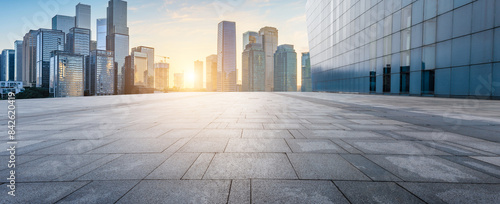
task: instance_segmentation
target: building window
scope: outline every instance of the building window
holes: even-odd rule
[[[422,73],[422,94],[426,95],[427,94],[433,95],[434,94],[435,86],[435,70],[423,70]]]
[[[374,71],[370,71],[370,92],[375,92],[376,90],[376,72]]]
[[[400,93],[403,94],[407,94],[409,93],[410,77],[410,67],[408,66],[402,66],[400,69]]]
[[[391,66],[390,64],[386,64],[388,65],[382,70],[384,70],[383,77],[383,92],[385,93],[389,93],[391,90]]]

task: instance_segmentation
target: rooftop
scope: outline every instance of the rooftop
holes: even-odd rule
[[[408,203],[437,202],[460,203],[469,202],[500,203],[500,101],[319,93],[172,93],[164,94],[21,100],[16,101],[17,122],[16,197],[7,195],[8,160],[7,127],[0,133],[0,184],[0,199],[8,203],[129,203],[141,201],[147,203],[262,203],[266,202],[299,203]],[[7,117],[3,116],[1,122],[7,126]],[[7,108],[7,101],[2,101],[2,106]]]

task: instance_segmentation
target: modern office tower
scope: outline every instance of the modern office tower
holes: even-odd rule
[[[15,50],[9,49],[4,49],[2,52],[2,57],[0,71],[0,81],[15,81]]]
[[[81,28],[73,27],[75,28],[71,28],[69,32],[66,36],[67,41],[66,42],[66,51],[68,51],[73,54],[82,55],[86,56],[90,54],[91,31],[89,29]]]
[[[497,1],[484,0],[472,1],[405,1],[399,0],[359,1],[348,7],[339,5],[337,1],[311,0],[307,2],[307,16],[312,72],[313,91],[350,92],[420,96],[422,95],[432,95],[440,97],[469,97],[500,98],[500,91],[498,87],[500,64],[500,46],[493,46],[499,44],[500,38],[498,34],[500,13]],[[331,29],[323,29],[321,25],[333,25]],[[332,18],[319,18],[332,15]]]
[[[217,55],[211,55],[207,57],[206,58],[206,90],[211,92],[212,91],[217,91]]]
[[[5,74],[4,72],[5,68],[4,69],[3,55],[1,51],[0,53],[0,81],[3,81],[5,78]]]
[[[175,73],[174,76],[174,86],[176,89],[180,89],[184,88],[184,73]]]
[[[64,32],[59,30],[45,29],[39,29],[37,34],[36,59],[36,87],[40,87],[49,88],[50,61],[51,57],[51,52],[57,50],[63,51],[65,46],[65,36]]]
[[[154,82],[154,58],[155,54],[154,49],[155,48],[143,46],[139,46],[139,47],[132,48],[132,52],[138,52],[145,53],[147,56],[147,66],[146,70],[147,72],[145,76],[144,86],[148,88],[154,88],[155,83]]]
[[[274,81],[274,55],[277,49],[278,43],[278,31],[276,28],[272,27],[265,27],[260,29],[259,34],[261,39],[260,40],[262,43],[264,51],[266,54],[266,69],[265,73],[266,89],[267,92],[273,91]]]
[[[243,50],[247,49],[246,48],[246,45],[253,43],[263,43],[260,40],[259,33],[252,31],[248,31],[244,33],[243,34]]]
[[[90,51],[98,50],[97,49],[97,41],[91,40],[90,43]]]
[[[169,85],[169,64],[167,63],[161,62],[163,63],[155,63],[155,89],[160,90],[164,90],[168,91]]]
[[[56,50],[51,52],[50,65],[50,81],[49,92],[55,97],[69,97],[84,96],[84,56]]]
[[[86,75],[85,84],[86,87],[89,87],[89,95],[114,95],[114,80],[115,78],[113,53],[111,51],[99,50],[92,50],[90,54],[88,62],[89,66],[88,75]]]
[[[310,56],[309,52],[303,52],[302,55],[301,62],[302,60],[302,67],[301,69],[302,73],[301,78],[302,76],[301,85],[301,92],[310,92],[312,91],[311,76],[311,71]]]
[[[285,45],[287,44],[278,46],[277,50],[274,56],[274,91],[283,92],[297,92],[297,55],[294,49],[294,45]]]
[[[237,78],[236,71],[236,26],[235,22],[223,21],[218,24],[218,42],[217,50],[218,48],[217,77],[217,91],[222,92],[232,92],[236,91],[236,82]]]
[[[147,83],[146,83],[148,76],[148,55],[145,53],[140,52],[132,51],[131,56],[131,67],[133,68],[134,76],[134,86],[140,86],[147,87]]]
[[[106,50],[106,44],[107,26],[107,19],[105,18],[101,18],[96,20],[96,31],[97,49],[100,50]]]
[[[69,30],[74,27],[75,27],[75,17],[71,16],[57,15],[52,18],[52,29],[55,30],[60,30],[64,32],[65,34],[69,33]]]
[[[31,87],[37,86],[36,85],[36,48],[37,42],[36,42],[38,30],[31,30],[24,36],[23,41],[23,46],[22,53],[23,63],[22,79],[24,86]]]
[[[125,58],[124,71],[124,94],[133,94],[134,92],[134,71],[132,63],[132,56],[128,56]]]
[[[113,51],[114,55],[116,74],[115,86],[115,90],[116,94],[124,94],[124,71],[125,57],[129,55],[129,29],[127,26],[127,2],[120,0],[111,0],[108,2],[107,13],[107,26],[106,30],[107,34],[106,39],[106,50]]]
[[[198,60],[194,62],[194,89],[201,90],[199,89],[203,89],[203,61],[200,61]]]
[[[242,91],[247,92],[260,92],[265,91],[265,53],[262,47],[262,44],[258,43],[252,43],[247,45],[242,55]]]
[[[22,52],[23,54],[23,41],[21,40],[17,40],[14,42],[15,58],[15,69],[14,67],[15,73],[14,80],[17,81],[23,81],[22,76],[23,66],[22,68],[23,57]]]
[[[91,30],[91,7],[92,6],[79,3],[79,4],[76,5],[75,27],[87,29]]]

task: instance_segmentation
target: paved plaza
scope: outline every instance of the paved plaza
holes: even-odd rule
[[[0,203],[239,203],[500,203],[500,102],[485,100],[320,93],[172,93],[164,94],[18,100],[16,104],[17,122],[16,197],[9,196],[7,185],[8,170],[7,101],[0,102],[5,114],[0,121],[4,126],[0,140]]]

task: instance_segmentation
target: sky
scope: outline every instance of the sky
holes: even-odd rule
[[[130,48],[138,46],[155,47],[155,61],[159,62],[164,59],[158,56],[167,56],[170,64],[170,82],[173,87],[173,74],[184,72],[186,76],[186,87],[189,88],[193,86],[192,78],[194,65],[194,61],[199,60],[205,62],[206,57],[217,52],[217,26],[219,22],[224,20],[236,22],[237,68],[241,70],[242,34],[247,31],[254,31],[258,32],[260,28],[267,26],[276,27],[279,33],[279,44],[293,44],[297,53],[298,81],[300,85],[300,62],[301,52],[308,52],[308,46],[305,13],[305,5],[307,0],[128,0],[128,24],[130,32]],[[74,16],[76,4],[81,3],[91,5],[92,25],[92,39],[95,40],[95,24],[97,18],[106,18],[107,0],[32,0],[14,1],[0,0],[0,19],[11,19],[2,22],[0,32],[0,49],[13,49],[14,40],[20,40],[29,29],[51,28],[51,19],[55,14]],[[239,72],[239,79],[241,79],[241,72]]]

